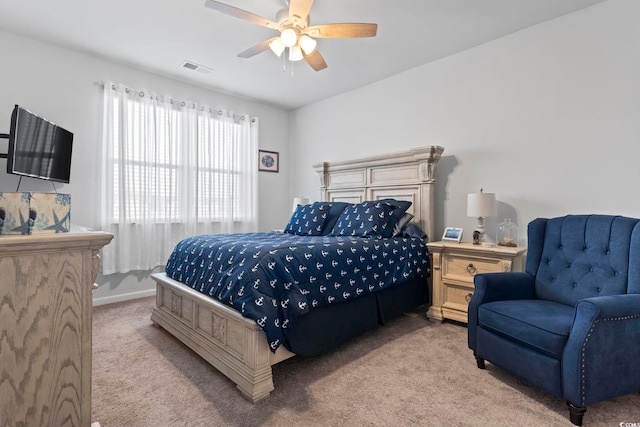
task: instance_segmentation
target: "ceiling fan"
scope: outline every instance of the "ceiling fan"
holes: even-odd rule
[[[244,58],[249,58],[270,48],[278,57],[288,48],[289,61],[298,61],[304,59],[314,70],[319,71],[327,67],[325,60],[316,48],[316,38],[353,38],[374,37],[377,32],[377,24],[371,23],[343,23],[325,24],[310,26],[309,12],[313,4],[313,0],[289,0],[289,7],[281,10],[277,13],[275,21],[254,14],[245,10],[214,0],[205,0],[205,6],[231,16],[279,31],[279,35],[264,41],[241,52],[238,56]]]

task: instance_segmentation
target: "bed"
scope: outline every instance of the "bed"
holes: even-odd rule
[[[381,323],[427,301],[426,267],[411,251],[420,249],[416,239],[403,234],[378,241],[346,235],[329,237],[321,235],[307,237],[285,233],[251,233],[243,235],[219,237],[195,236],[180,242],[167,264],[166,272],[152,275],[157,285],[156,303],[150,319],[192,349],[235,383],[243,396],[255,403],[265,398],[274,390],[271,366],[294,355],[311,356],[328,351],[362,333],[376,328]],[[325,162],[312,165],[320,177],[321,201],[337,205],[342,203],[364,209],[362,202],[371,201],[385,209],[398,201],[412,202],[405,212],[413,216],[412,222],[429,236],[434,236],[434,189],[436,166],[443,151],[443,147],[429,146],[385,155],[338,162]],[[228,292],[227,281],[245,275],[270,283],[273,290],[248,285]],[[375,250],[384,250],[397,256],[390,269],[387,254],[379,272],[371,261]],[[271,307],[263,314],[253,313],[252,304]],[[385,270],[399,270],[398,277],[385,279]],[[298,296],[282,295],[283,288],[293,288]],[[278,270],[287,277],[274,276],[272,270]],[[281,331],[289,321],[293,326]],[[213,280],[217,283],[207,284],[207,277]],[[297,268],[312,269],[298,273]],[[242,256],[247,251],[255,256]],[[207,269],[212,271],[211,276],[206,276]],[[337,270],[329,269],[333,263]]]

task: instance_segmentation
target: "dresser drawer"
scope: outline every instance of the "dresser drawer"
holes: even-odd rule
[[[473,277],[477,274],[503,271],[502,266],[502,260],[495,258],[473,257],[468,255],[448,254],[444,254],[442,261],[442,280],[448,279],[473,283]]]

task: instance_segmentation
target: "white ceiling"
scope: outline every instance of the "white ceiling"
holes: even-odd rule
[[[286,63],[287,71],[283,73],[283,60],[268,50],[248,60],[235,57],[243,50],[277,34],[274,30],[259,26],[204,7],[204,0],[0,0],[0,29],[77,50],[204,87],[290,109],[300,107],[405,71],[412,68],[605,0],[316,0],[311,11],[311,25],[342,22],[370,22],[379,24],[376,38],[352,39],[318,39],[318,48],[328,64],[327,69],[315,73],[305,62],[294,63],[292,77],[290,62]],[[227,3],[273,20],[277,11],[286,6],[285,0],[222,0]],[[181,67],[185,60],[215,69],[209,75]]]

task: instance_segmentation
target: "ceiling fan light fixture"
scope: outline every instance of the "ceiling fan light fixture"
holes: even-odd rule
[[[281,33],[280,38],[284,46],[290,48],[296,45],[297,43],[298,35],[296,31],[292,28],[285,28]]]
[[[301,35],[299,42],[299,46],[303,49],[304,53],[308,55],[311,54],[316,47],[317,43],[317,41],[306,35]]]
[[[303,59],[302,48],[298,45],[296,45],[289,48],[289,60],[292,61],[299,61]]]
[[[269,44],[270,49],[278,56],[281,56],[286,47],[285,46],[279,36],[272,41]]]

